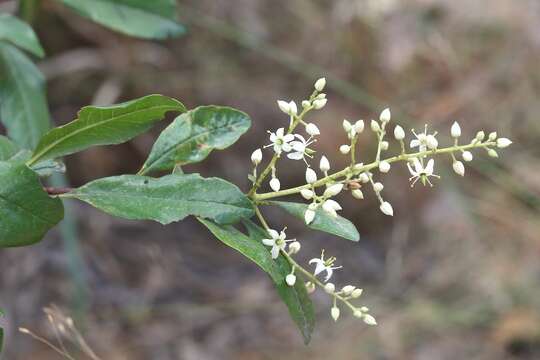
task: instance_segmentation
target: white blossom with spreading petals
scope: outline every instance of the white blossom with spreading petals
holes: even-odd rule
[[[318,276],[321,272],[326,272],[326,276],[324,280],[325,284],[332,276],[334,270],[342,268],[342,266],[333,266],[336,259],[335,257],[331,257],[325,260],[324,257],[324,250],[323,250],[320,258],[314,258],[309,261],[309,264],[316,264],[314,272],[314,276]]]
[[[275,153],[279,155],[282,151],[287,152],[291,151],[292,147],[289,143],[294,140],[294,135],[290,134],[285,134],[284,128],[278,128],[275,133],[270,131],[270,138],[271,144],[264,146],[266,147],[273,146]]]
[[[299,134],[293,135],[298,139],[290,142],[292,149],[287,155],[288,158],[294,160],[305,160],[305,156],[310,156],[307,154],[308,146],[314,142],[314,140],[306,140],[303,136]]]
[[[418,147],[420,152],[426,151],[428,148],[432,150],[437,148],[438,144],[436,137],[436,132],[432,134],[428,134],[427,129],[427,124],[423,133],[416,134],[416,133],[413,129],[412,131],[416,138],[410,142],[410,148]]]
[[[296,241],[294,239],[286,240],[286,235],[284,231],[279,232],[272,229],[268,229],[267,231],[271,238],[267,239],[262,239],[262,243],[267,246],[271,246],[271,255],[273,259],[276,259],[279,255],[280,250],[285,250],[288,242]]]
[[[430,177],[441,178],[433,173],[434,169],[434,160],[432,159],[428,160],[426,166],[425,164],[425,168],[422,163],[418,158],[414,158],[413,161],[414,170],[408,161],[407,166],[412,176],[408,181],[412,181],[411,186],[412,188],[419,179],[425,187],[426,182],[431,186],[433,186],[429,179]]]

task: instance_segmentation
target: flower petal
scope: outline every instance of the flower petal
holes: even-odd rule
[[[277,240],[275,239],[279,239],[279,235],[278,231],[272,229],[268,229],[267,231],[272,238],[272,239]]]
[[[295,160],[300,160],[304,158],[304,153],[302,152],[292,152],[294,153],[290,153],[286,156],[290,159]]]
[[[277,246],[273,246],[271,250],[271,253],[272,259],[276,259],[279,255],[280,248]]]

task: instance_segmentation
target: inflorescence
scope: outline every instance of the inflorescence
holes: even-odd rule
[[[314,90],[309,99],[301,101],[301,112],[294,101],[277,101],[279,109],[289,117],[288,129],[281,127],[273,132],[269,131],[270,143],[263,147],[273,150],[272,158],[258,177],[257,169],[263,159],[263,151],[259,148],[252,153],[251,160],[254,167],[253,172],[249,177],[254,184],[249,194],[256,206],[265,200],[299,193],[309,204],[304,214],[304,220],[307,225],[313,222],[320,207],[334,218],[342,208],[334,197],[349,190],[354,199],[363,200],[365,187],[371,187],[379,202],[379,209],[384,215],[393,216],[394,210],[390,202],[384,199],[382,193],[385,186],[377,178],[389,172],[393,163],[404,161],[411,175],[410,179],[411,187],[418,182],[432,186],[434,179],[441,179],[435,172],[435,156],[446,154],[451,158],[453,171],[463,177],[465,173],[464,163],[458,159],[459,154],[464,162],[473,161],[472,149],[484,149],[490,157],[499,157],[495,148],[506,148],[512,143],[508,138],[499,138],[494,131],[487,136],[480,130],[470,142],[460,145],[461,131],[460,125],[455,121],[451,127],[450,135],[453,139],[453,146],[440,148],[436,131],[430,132],[426,124],[422,133],[411,129],[413,137],[409,144],[411,152],[407,152],[406,139],[406,132],[399,124],[393,127],[393,139],[398,142],[401,150],[400,154],[388,157],[382,157],[389,147],[387,137],[388,125],[391,121],[391,111],[387,108],[381,112],[378,120],[370,120],[369,127],[377,138],[377,149],[374,161],[366,164],[357,161],[356,156],[357,137],[365,131],[364,119],[353,122],[343,120],[342,125],[349,142],[339,146],[339,153],[350,157],[350,164],[346,168],[330,174],[331,165],[327,157],[323,154],[318,161],[318,167],[322,175],[318,176],[317,172],[309,163],[314,160],[315,151],[311,147],[321,133],[317,126],[304,120],[309,111],[322,109],[327,103],[326,94],[322,92],[326,85],[325,77],[315,81]],[[296,282],[296,273],[301,273],[307,279],[306,286],[310,293],[319,287],[332,297],[331,317],[337,321],[340,315],[339,302],[350,308],[354,316],[362,319],[367,324],[376,326],[376,321],[365,306],[355,306],[350,301],[360,297],[363,290],[352,285],[343,286],[339,291],[330,280],[335,270],[341,269],[341,266],[335,266],[336,257],[326,257],[323,250],[320,257],[311,259],[308,264],[314,265],[313,273],[296,263],[293,256],[300,251],[301,245],[296,239],[286,239],[285,229],[278,231],[270,228],[257,207],[256,212],[261,223],[268,233],[268,238],[262,240],[263,244],[269,247],[273,259],[281,254],[291,263],[292,271],[284,279],[289,286],[294,286]],[[306,163],[305,184],[287,189],[282,189],[277,173],[277,164],[284,156],[291,160]],[[267,193],[256,193],[262,184],[270,175],[269,186],[274,191]],[[301,124],[304,128],[306,136],[294,132]],[[324,275],[323,281],[318,279],[319,275]]]

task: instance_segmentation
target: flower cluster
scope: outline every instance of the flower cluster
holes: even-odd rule
[[[460,125],[454,121],[449,134],[454,141],[453,146],[440,148],[437,131],[429,131],[426,124],[422,133],[411,129],[412,137],[407,147],[406,133],[402,126],[395,125],[392,132],[393,138],[399,145],[400,153],[393,156],[382,156],[389,150],[390,144],[386,136],[393,117],[389,108],[382,110],[377,120],[370,120],[370,128],[377,140],[377,150],[371,163],[357,162],[357,139],[365,130],[365,120],[350,121],[343,119],[342,124],[348,142],[339,146],[339,153],[350,157],[350,164],[345,168],[330,174],[331,166],[328,157],[321,155],[318,162],[318,171],[310,164],[314,159],[315,152],[311,147],[321,133],[317,125],[304,121],[308,111],[322,109],[328,101],[323,91],[327,81],[322,77],[315,84],[315,89],[309,98],[301,102],[302,109],[299,113],[296,102],[279,100],[278,108],[289,116],[289,128],[281,127],[270,133],[270,143],[263,148],[272,148],[273,156],[261,174],[257,177],[257,168],[263,160],[262,149],[255,150],[251,157],[254,168],[250,178],[254,184],[249,194],[258,209],[258,205],[269,199],[296,194],[300,194],[308,203],[303,214],[306,225],[310,226],[320,216],[326,216],[330,219],[337,218],[342,207],[335,197],[349,190],[353,198],[363,200],[365,187],[370,187],[378,201],[380,210],[384,215],[393,216],[394,210],[390,202],[383,198],[384,185],[379,178],[388,173],[395,162],[404,162],[411,175],[409,180],[412,188],[417,182],[432,186],[434,179],[440,179],[439,175],[435,174],[435,155],[450,155],[454,172],[463,177],[465,173],[465,166],[456,156],[460,154],[464,162],[473,161],[472,149],[484,149],[490,157],[499,157],[496,150],[508,147],[512,142],[506,138],[499,138],[494,131],[487,136],[481,131],[468,143],[462,145],[458,142],[462,135]],[[356,317],[363,319],[366,324],[375,325],[376,321],[365,306],[358,307],[349,302],[360,297],[362,289],[347,284],[338,291],[330,280],[336,270],[343,268],[335,265],[336,257],[325,258],[323,250],[320,257],[311,259],[308,264],[315,266],[311,272],[297,263],[293,256],[301,250],[301,244],[295,239],[286,239],[285,229],[279,232],[269,228],[260,211],[256,211],[259,219],[266,229],[269,237],[262,240],[263,244],[269,247],[272,259],[284,256],[291,265],[291,271],[284,280],[290,286],[296,286],[298,272],[305,277],[305,285],[310,293],[319,287],[332,297],[331,317],[336,321],[340,315],[338,301],[346,305]],[[305,167],[305,184],[283,190],[277,175],[277,165],[284,153],[288,159],[295,161],[301,160]],[[256,193],[268,177],[272,192]],[[303,125],[306,135],[295,132],[299,125]]]

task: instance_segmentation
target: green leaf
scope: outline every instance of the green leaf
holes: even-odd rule
[[[149,177],[134,175],[127,175],[104,178],[93,181],[63,196],[76,198],[86,202],[107,213],[124,218],[141,220],[145,219],[154,220],[164,224],[181,220],[189,215],[194,215],[212,219],[221,224],[228,224],[238,222],[241,218],[251,217],[253,213],[252,205],[248,198],[234,185],[222,179],[216,178],[203,178],[197,174],[181,175],[172,174],[157,179]]]
[[[151,128],[156,122],[161,120],[168,111],[186,112],[185,106],[177,100],[160,95],[150,95],[141,98],[123,103],[105,107],[88,106],[83,108],[79,111],[77,119],[63,126],[51,130],[43,136],[34,152],[30,163],[51,159],[70,154],[98,145],[118,144],[127,141]]]
[[[347,219],[340,216],[334,217],[330,215],[321,208],[319,207],[316,211],[316,215],[314,221],[307,226],[313,229],[325,232],[353,241],[359,241],[360,236],[354,224]],[[269,201],[267,205],[275,205],[281,207],[294,216],[304,221],[304,214],[308,207],[308,205],[298,203],[277,201]]]
[[[16,162],[2,162],[0,164],[0,217],[1,221],[0,232],[0,247],[9,247],[30,245],[41,240],[47,231],[58,223],[63,217],[63,205],[59,199],[50,197],[43,189],[37,174],[22,163]]]
[[[113,30],[132,36],[149,39],[163,39],[171,37],[176,37],[185,33],[185,28],[177,22],[176,13],[176,0],[94,0],[90,1],[86,0],[60,0],[65,4],[74,10],[82,16]]]
[[[315,326],[315,318],[313,305],[310,299],[303,281],[298,277],[294,287],[289,286],[283,281],[275,284],[278,292],[281,298],[288,308],[291,317],[303,335],[305,343],[309,343],[313,331]],[[242,220],[245,226],[251,239],[257,243],[261,243],[262,239],[268,237],[266,231],[249,220]],[[280,255],[275,261],[279,268],[281,275],[281,279],[291,272],[291,266],[285,257]]]
[[[12,142],[7,137],[0,135],[0,161],[4,161],[9,159],[15,155],[19,150],[18,146],[16,145]]]
[[[19,47],[30,52],[39,57],[44,57],[44,52],[39,41],[32,28],[28,24],[9,14],[5,13],[0,13],[0,40],[6,40]]]
[[[173,169],[175,165],[183,165],[204,160],[213,149],[224,149],[236,142],[240,136],[248,130],[251,124],[249,116],[242,112],[228,107],[210,106],[202,106],[178,116],[161,134],[154,145],[148,158],[139,173],[144,174],[154,171]]]
[[[19,147],[34,149],[42,135],[49,129],[50,123],[49,114],[45,97],[43,76],[26,55],[13,46],[4,42],[0,42],[0,119],[5,126],[9,136]]]

